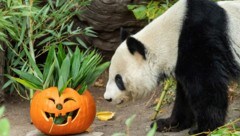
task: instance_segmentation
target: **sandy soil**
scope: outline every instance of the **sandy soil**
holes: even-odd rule
[[[142,100],[131,102],[118,106],[109,103],[103,99],[103,94],[105,89],[104,87],[100,88],[93,87],[90,89],[95,99],[97,106],[97,111],[111,111],[116,113],[114,118],[109,121],[99,121],[96,117],[94,122],[91,127],[90,131],[95,132],[103,132],[103,136],[110,136],[117,132],[124,132],[126,128],[125,124],[125,120],[134,114],[136,114],[136,117],[132,124],[130,131],[131,136],[145,136],[149,130],[151,122],[150,118],[154,112],[154,107],[151,100],[149,103],[150,96]],[[25,101],[15,96],[7,96],[6,107],[6,111],[5,116],[10,120],[11,126],[10,136],[25,136],[29,132],[35,130],[35,127],[30,123],[29,112],[29,101]],[[240,111],[239,113],[240,105],[240,100],[238,95],[238,99],[235,99],[230,105],[229,109],[229,113],[227,121],[238,118],[240,117]],[[166,117],[170,115],[172,107],[172,104],[164,107],[161,114],[159,114],[158,118],[162,117]],[[181,132],[175,133],[157,133],[156,136],[183,136],[187,135],[187,130]],[[156,93],[153,99],[157,98],[159,93]]]

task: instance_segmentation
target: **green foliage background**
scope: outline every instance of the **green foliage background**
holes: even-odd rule
[[[86,44],[79,38],[82,35],[96,37],[96,33],[92,31],[91,27],[82,28],[76,27],[73,18],[76,15],[82,13],[82,8],[90,3],[90,0],[70,0],[66,1],[60,0],[49,0],[45,1],[37,0],[0,0],[0,41],[1,45],[6,45],[6,47],[0,46],[2,50],[5,50],[6,54],[6,62],[5,73],[12,76],[16,76],[16,74],[13,70],[13,68],[16,68],[23,72],[27,72],[36,76],[34,70],[30,65],[30,59],[28,58],[27,51],[31,57],[33,62],[36,62],[40,57],[45,55],[48,51],[51,46],[59,45],[63,45],[64,48],[72,46],[80,46],[84,48],[87,48]],[[29,99],[29,97],[23,95],[28,94],[26,89],[21,85],[10,80],[3,86],[3,90],[8,87],[7,91],[13,92],[15,91],[24,98]],[[33,91],[30,91],[30,96],[32,95]],[[42,65],[40,63],[40,70]]]
[[[148,22],[150,22],[154,19],[162,14],[175,3],[178,1],[176,0],[163,0],[155,1],[151,0],[150,2],[146,2],[142,4],[138,5],[128,5],[128,9],[131,10],[136,18],[136,19],[141,20],[148,20]]]

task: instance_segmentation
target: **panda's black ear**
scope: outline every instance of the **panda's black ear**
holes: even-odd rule
[[[134,55],[135,52],[139,53],[143,58],[144,59],[146,60],[146,49],[142,43],[136,39],[132,37],[128,37],[130,38],[127,38],[127,42],[126,40],[128,49],[130,52],[130,53]]]
[[[131,34],[122,27],[120,29],[120,37],[122,42],[127,39],[130,35]]]

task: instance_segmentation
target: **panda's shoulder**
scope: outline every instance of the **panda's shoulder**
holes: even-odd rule
[[[225,14],[225,13],[224,9],[215,2],[214,2],[210,0],[187,0],[187,13],[186,11],[187,17],[190,17],[196,21],[202,21],[204,19],[209,19],[211,18],[213,22],[214,20],[215,19],[224,19],[224,16],[221,16]]]

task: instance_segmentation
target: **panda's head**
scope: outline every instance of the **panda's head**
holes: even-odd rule
[[[130,98],[138,98],[144,96],[152,90],[157,86],[160,80],[169,75],[173,75],[176,67],[178,56],[178,44],[181,33],[187,7],[187,0],[180,0],[170,8],[163,14],[155,19],[141,30],[135,34],[129,37],[123,30],[122,33],[122,39],[123,41],[117,49],[115,53],[112,58],[110,67],[109,72],[109,78],[104,96],[105,99],[110,101],[113,100],[118,102],[118,103]]]
[[[104,95],[104,98],[109,101],[115,101],[116,103],[120,103],[127,100],[132,99],[139,98],[149,93],[158,82],[158,73],[154,73],[155,70],[151,66],[151,65],[148,60],[149,58],[148,50],[140,41],[133,37],[128,37],[127,39],[123,41],[116,51],[112,58],[111,63],[109,70],[109,79],[106,87],[106,91]]]

